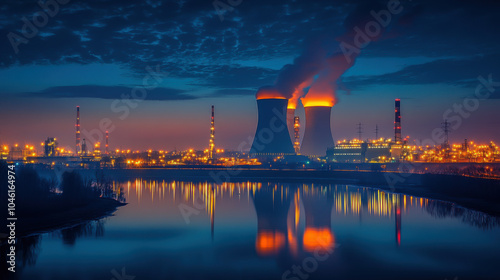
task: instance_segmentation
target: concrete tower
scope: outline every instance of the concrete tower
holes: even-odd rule
[[[209,154],[208,158],[210,163],[212,163],[214,159],[215,135],[214,116],[214,107],[212,104],[211,121],[211,127],[209,145]]]
[[[299,154],[300,152],[300,120],[299,116],[295,116],[294,119],[294,145],[295,153]]]
[[[257,156],[274,156],[290,154],[294,154],[294,150],[287,125],[287,106],[288,100],[284,98],[266,98],[257,100],[258,110],[258,124],[254,140],[250,152],[250,154]]]
[[[110,132],[106,131],[105,140],[105,154],[109,154],[109,133]]]
[[[306,126],[301,148],[301,154],[311,156],[325,156],[328,148],[334,147],[330,124],[331,106],[305,106],[306,122]]]
[[[290,106],[288,106],[287,111],[287,125],[290,137],[293,141],[294,137],[294,126],[295,110],[294,108],[290,108]]]
[[[400,143],[402,142],[401,123],[401,114],[400,109],[401,111],[400,103],[400,99],[396,99],[395,102],[395,123],[394,121],[395,127],[394,126],[395,132],[395,141],[396,143]]]
[[[81,152],[80,133],[80,108],[81,107],[77,106],[77,111],[76,126],[75,124],[76,130],[76,147],[75,154],[79,154]]]

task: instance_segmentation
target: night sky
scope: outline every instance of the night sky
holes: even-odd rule
[[[303,54],[334,53],[339,51],[339,43],[345,34],[373,19],[371,12],[386,9],[388,1],[348,1],[222,0],[217,2],[218,12],[211,0],[145,1],[127,1],[121,0],[95,1],[59,0],[58,11],[51,7],[45,24],[38,1],[3,0],[0,9],[0,143],[38,144],[48,137],[57,137],[61,146],[74,149],[75,106],[81,106],[81,131],[98,131],[101,120],[111,123],[110,144],[111,148],[154,149],[170,150],[190,148],[203,149],[208,147],[211,105],[216,105],[216,147],[234,149],[254,135],[257,122],[256,92],[260,87],[274,84],[282,68]],[[401,98],[404,136],[409,135],[412,141],[432,138],[432,131],[442,125],[444,112],[469,100],[468,108],[473,108],[472,113],[460,117],[461,123],[455,122],[450,137],[455,142],[468,138],[481,142],[500,141],[500,1],[414,1],[400,1],[401,12],[391,17],[390,23],[380,36],[361,48],[354,65],[335,81],[337,103],[332,109],[332,131],[334,140],[357,137],[356,123],[362,122],[364,131],[363,138],[373,138],[376,124],[380,136],[393,138],[394,98]],[[471,100],[480,82],[478,76],[488,80],[491,75],[488,98]],[[30,38],[23,36],[23,27],[38,11],[38,30],[25,29]],[[139,102],[122,97],[143,94],[147,97]],[[304,120],[303,109],[300,103],[296,113]],[[483,86],[483,97],[488,89]]]

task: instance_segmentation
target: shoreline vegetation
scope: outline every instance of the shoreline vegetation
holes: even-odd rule
[[[60,179],[53,176],[49,178],[43,178],[34,168],[27,166],[15,167],[15,212],[16,224],[15,228],[16,238],[22,238],[28,236],[70,227],[90,221],[95,220],[111,215],[120,207],[126,205],[120,189],[115,189],[102,171],[96,170],[94,176],[84,176],[78,171],[67,171],[61,174]],[[7,217],[8,198],[7,194],[8,168],[5,162],[0,161],[0,200],[6,208],[0,216],[5,221]],[[0,244],[5,244],[8,231],[5,227],[0,232],[2,236]]]
[[[20,237],[22,237],[49,232],[75,226],[89,221],[98,220],[110,216],[120,207],[126,205],[126,204],[110,198],[97,198],[94,200],[89,202],[89,204],[84,206],[80,206],[49,214],[50,215],[37,214],[27,217],[20,217],[18,220],[18,228],[16,233]]]

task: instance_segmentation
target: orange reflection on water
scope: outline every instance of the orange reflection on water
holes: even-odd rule
[[[258,254],[267,256],[276,254],[284,247],[285,243],[285,236],[283,233],[275,231],[259,231],[257,235],[256,244],[256,249]]]
[[[310,228],[305,229],[303,237],[303,246],[305,250],[309,252],[313,252],[317,250],[325,249],[333,247],[335,243],[335,239],[330,229],[330,228]]]

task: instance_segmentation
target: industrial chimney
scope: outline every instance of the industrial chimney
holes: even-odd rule
[[[258,122],[254,140],[250,152],[253,156],[277,156],[281,155],[294,154],[294,150],[287,126],[287,106],[288,100],[278,95],[262,94],[259,98],[259,92],[257,95],[258,117]]]
[[[211,110],[212,108],[211,115],[211,126],[209,144],[209,154],[208,158],[210,163],[213,163],[214,158],[215,136],[215,132],[214,113],[214,107],[212,104]]]
[[[290,104],[290,100],[288,101],[287,116],[287,125],[289,134],[291,139],[294,139],[294,126],[295,112],[295,108],[291,108]]]
[[[302,145],[300,150],[301,154],[311,156],[324,156],[328,148],[334,147],[330,124],[331,106],[305,106],[306,123],[304,136],[302,141]]]
[[[109,133],[110,132],[106,131],[105,140],[105,154],[109,154]]]
[[[395,123],[394,121],[395,127],[394,126],[395,131],[395,142],[397,143],[401,143],[402,141],[401,124],[400,99],[396,99],[395,102]]]
[[[75,153],[76,155],[80,154],[81,150],[80,137],[80,108],[81,107],[77,106],[77,111],[76,126],[75,124],[76,130],[76,148]]]
[[[300,153],[300,120],[299,116],[295,116],[294,119],[294,145],[295,153],[298,154]]]

